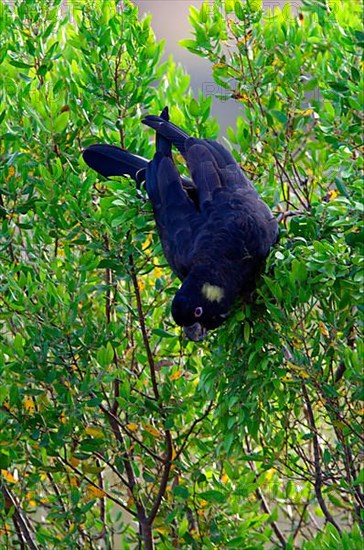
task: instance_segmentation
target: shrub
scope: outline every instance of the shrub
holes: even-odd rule
[[[265,547],[360,548],[363,471],[360,467],[362,377],[360,329],[362,274],[361,107],[363,91],[359,52],[364,43],[359,2],[325,3],[306,0],[297,17],[286,11],[263,12],[257,2],[216,1],[189,12],[195,38],[183,42],[188,49],[211,60],[215,83],[221,95],[238,101],[243,111],[228,134],[234,154],[266,200],[284,219],[280,243],[272,252],[254,304],[237,304],[233,316],[202,345],[185,341],[171,321],[168,307],[178,283],[164,263],[148,201],[129,179],[103,180],[87,169],[81,158],[82,148],[97,141],[116,143],[149,158],[153,153],[151,134],[139,124],[143,112],[157,113],[168,103],[172,120],[197,136],[216,138],[219,129],[210,115],[212,96],[192,97],[188,75],[171,61],[160,63],[163,45],[155,40],[149,16],[139,20],[133,2],[75,2],[63,7],[60,0],[44,3],[20,0],[11,6],[1,3],[2,67],[0,233],[0,366],[0,455],[2,510],[0,528],[4,548],[132,548],[138,539],[147,548],[202,548],[261,548]]]

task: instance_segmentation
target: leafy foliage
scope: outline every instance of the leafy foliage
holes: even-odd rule
[[[171,119],[195,135],[216,138],[218,127],[209,115],[212,97],[192,97],[188,76],[171,61],[160,63],[163,45],[155,40],[148,16],[140,20],[133,2],[76,2],[62,9],[60,0],[44,3],[20,0],[12,6],[0,5],[2,85],[0,209],[0,368],[0,457],[2,508],[0,532],[4,548],[26,543],[31,548],[130,548],[139,539],[150,549],[154,540],[159,548],[262,548],[267,545],[290,548],[361,548],[362,471],[360,467],[362,376],[360,332],[362,276],[362,146],[360,140],[363,94],[359,52],[363,45],[359,2],[325,4],[306,0],[297,18],[286,11],[263,12],[257,2],[216,1],[190,10],[194,38],[183,42],[188,49],[210,59],[218,92],[239,102],[243,113],[228,133],[235,155],[266,200],[284,220],[281,239],[270,258],[254,304],[237,304],[232,318],[203,345],[185,341],[170,320],[169,303],[179,283],[165,265],[148,202],[128,179],[103,182],[86,168],[81,157],[82,148],[97,141],[114,143],[149,157],[154,152],[149,133],[139,127],[142,114],[170,107]]]

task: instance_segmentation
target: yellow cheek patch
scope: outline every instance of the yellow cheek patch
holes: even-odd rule
[[[210,283],[205,283],[202,288],[202,293],[205,298],[211,302],[215,302],[213,301],[219,302],[223,299],[224,295],[224,289],[218,286],[209,284]]]

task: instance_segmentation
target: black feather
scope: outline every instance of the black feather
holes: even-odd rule
[[[112,145],[97,144],[89,146],[83,153],[83,158],[88,165],[97,172],[105,177],[115,176],[128,175],[135,179],[138,172],[147,167],[148,161],[144,158]]]

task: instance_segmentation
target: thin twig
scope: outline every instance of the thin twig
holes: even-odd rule
[[[73,472],[85,480],[91,485],[100,491],[104,493],[106,497],[126,511],[132,516],[137,517],[137,514],[121,501],[112,495],[102,487],[101,487],[90,478],[74,466],[66,459],[59,456],[59,460],[73,470]]]
[[[339,526],[328,509],[322,494],[322,489],[323,483],[320,454],[320,447],[316,428],[315,419],[305,383],[302,381],[302,388],[304,399],[306,406],[309,424],[312,436],[314,456],[315,476],[315,484],[314,482],[315,493],[321,509],[325,516],[326,520],[335,526],[340,534],[341,530]]]
[[[112,427],[115,435],[119,442],[124,444],[123,437],[119,429],[120,427],[126,433],[128,437],[129,437],[149,454],[153,458],[158,461],[163,462],[162,458],[152,451],[145,445],[125,426],[121,423],[119,418],[112,413],[102,405],[100,405],[100,409],[109,417],[110,424],[112,420]],[[113,429],[117,427],[117,434]]]
[[[178,459],[181,454],[186,446],[189,438],[195,428],[197,424],[201,422],[207,417],[211,410],[213,406],[213,401],[211,401],[203,415],[200,417],[196,418],[184,436],[184,440],[180,448],[176,453],[174,460]]]
[[[255,493],[257,497],[261,504],[263,511],[270,516],[272,513],[270,509],[267,501],[262,491],[257,486]],[[271,520],[270,523],[275,533],[283,548],[287,547],[287,542],[276,521]],[[256,469],[255,464],[251,461],[249,461],[249,465],[257,477],[258,473]],[[248,453],[251,453],[252,451],[248,437],[245,438]]]
[[[154,360],[152,352],[150,347],[149,340],[145,323],[140,292],[137,278],[135,270],[134,258],[130,253],[129,260],[131,267],[131,273],[137,305],[138,314],[141,331],[144,345],[147,355],[148,362],[150,369],[153,391],[157,401],[159,401],[160,397],[156,377],[156,372]]]
[[[278,223],[279,223],[286,220],[286,218],[293,217],[293,216],[306,214],[306,211],[300,210],[287,210],[289,211],[282,212],[278,214],[277,218],[276,218]]]
[[[1,491],[4,497],[5,501],[5,508],[9,510],[12,506],[14,510],[13,516],[14,525],[18,535],[20,544],[27,548],[31,550],[40,550],[34,539],[34,535],[27,519],[24,515],[16,498],[11,491],[4,483],[1,487]]]

